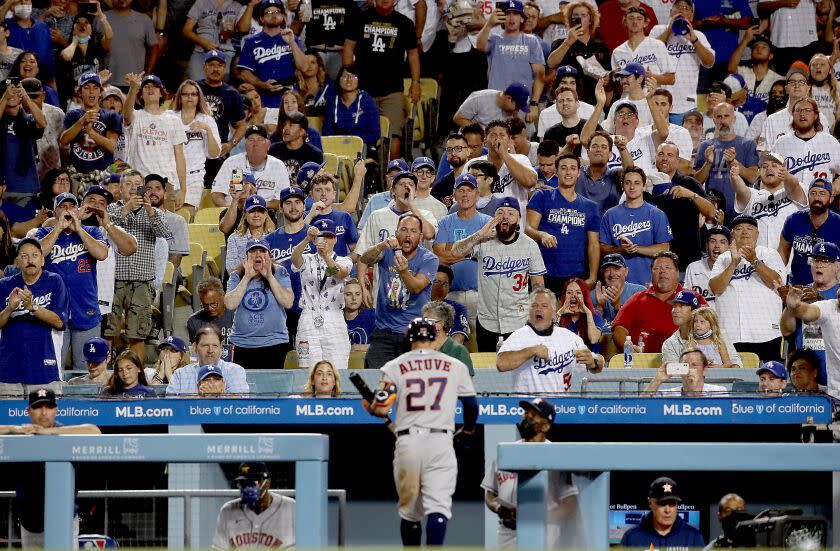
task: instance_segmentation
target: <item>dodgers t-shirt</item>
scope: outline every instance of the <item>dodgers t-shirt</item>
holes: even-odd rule
[[[230,342],[237,346],[245,348],[255,348],[272,346],[288,342],[288,330],[286,324],[286,310],[275,298],[267,282],[261,277],[256,277],[250,281],[240,304],[236,310],[233,328],[230,338]],[[284,287],[288,289],[291,285],[288,272],[284,266],[274,266],[274,278]],[[240,273],[235,271],[231,273],[228,283],[228,292],[236,287],[242,279]]]
[[[813,282],[807,255],[811,252],[813,245],[825,241],[831,242],[836,244],[840,243],[840,215],[829,211],[827,220],[818,228],[814,228],[809,216],[808,209],[791,214],[786,220],[782,229],[782,237],[791,244],[790,279],[789,283],[799,285],[807,285]]]
[[[333,251],[339,256],[350,256],[349,245],[355,245],[359,239],[358,231],[354,222],[349,213],[342,211],[334,210],[326,215],[319,215],[314,217],[312,221],[313,226],[318,220],[325,219],[329,219],[336,223],[336,244]]]
[[[374,97],[380,97],[393,93],[403,91],[403,77],[406,64],[405,57],[408,50],[417,48],[417,39],[414,24],[408,17],[396,11],[388,15],[378,15],[375,9],[368,9],[352,19],[348,25],[346,38],[355,42],[355,65],[358,71],[360,89],[367,91]]]
[[[247,37],[244,39],[237,68],[249,70],[264,82],[272,79],[282,84],[293,84],[295,77],[295,65],[291,46],[287,44],[280,34],[272,36],[262,32],[256,35]],[[264,108],[279,108],[281,97],[280,93],[261,91],[260,94]],[[295,40],[302,51],[303,45],[296,36]]]
[[[527,209],[540,213],[541,217],[537,230],[546,232],[556,237],[558,245],[554,248],[547,248],[537,241],[548,273],[554,277],[568,277],[585,275],[587,259],[587,240],[588,232],[598,233],[600,218],[597,205],[592,201],[578,195],[572,202],[566,199],[559,190],[539,190],[530,198]]]
[[[383,257],[378,263],[378,281],[379,287],[376,298],[376,328],[402,334],[409,323],[416,317],[420,317],[422,308],[431,298],[431,285],[437,270],[439,262],[437,256],[423,247],[418,247],[414,256],[408,260],[408,269],[413,275],[421,274],[425,275],[430,283],[418,293],[411,292],[405,285],[397,272],[394,260],[394,251],[388,248],[383,251]]]
[[[288,233],[281,227],[266,236],[270,249],[270,253],[274,263],[282,265],[285,269],[290,280],[295,299],[293,307],[288,310],[291,312],[300,313],[301,309],[299,305],[299,301],[301,294],[301,288],[300,273],[291,270],[291,255],[293,248],[303,241],[307,234],[309,225],[304,225],[302,229],[294,233]],[[309,243],[302,253],[315,253],[313,245]]]
[[[661,210],[648,203],[644,203],[639,207],[629,208],[625,202],[607,210],[601,221],[600,234],[600,242],[618,247],[622,245],[621,236],[627,237],[636,245],[647,246],[671,241],[672,237],[671,229],[666,216]],[[627,282],[643,285],[649,284],[651,279],[651,260],[649,256],[637,254],[622,253],[627,263],[628,271]]]

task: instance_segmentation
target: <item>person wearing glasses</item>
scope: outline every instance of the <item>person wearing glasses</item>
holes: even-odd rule
[[[793,118],[793,109],[799,100],[811,97],[811,87],[806,70],[802,67],[794,66],[788,72],[786,76],[785,91],[788,97],[787,108],[778,111],[768,116],[761,131],[760,141],[766,144],[767,149],[772,149],[779,138],[790,131]],[[825,131],[829,131],[831,127],[824,115],[820,112],[819,119]]]
[[[358,70],[352,65],[340,69],[338,73],[338,87],[330,87],[327,92],[322,135],[326,136],[343,135],[351,135],[360,137],[364,141],[368,148],[374,147],[380,138],[380,113],[375,100],[370,94],[359,87]]]
[[[471,150],[466,136],[458,133],[452,133],[446,138],[444,151],[446,155],[441,158],[437,179],[432,186],[430,194],[449,208],[453,207],[453,193],[455,180],[464,173],[464,166],[471,157]],[[440,169],[445,163],[449,167],[441,177]]]
[[[415,201],[419,207],[432,213],[435,218],[438,222],[448,214],[448,208],[431,194],[431,188],[435,178],[435,173],[436,169],[434,161],[428,157],[422,156],[414,159],[411,166],[411,171],[417,178],[417,185],[415,197]]]

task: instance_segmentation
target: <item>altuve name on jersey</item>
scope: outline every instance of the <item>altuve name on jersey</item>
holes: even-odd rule
[[[411,372],[424,371],[436,371],[451,372],[451,364],[448,360],[442,359],[429,358],[427,359],[420,359],[410,360],[399,365],[401,375]]]

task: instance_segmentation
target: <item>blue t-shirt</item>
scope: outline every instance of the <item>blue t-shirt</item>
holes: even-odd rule
[[[738,19],[742,17],[750,17],[754,15],[747,0],[723,0],[721,1],[704,1],[694,2],[695,8],[694,17],[695,21],[716,15],[732,19]],[[739,30],[717,27],[703,27],[703,32],[714,48],[716,63],[726,63],[734,51],[739,41]]]
[[[736,160],[745,167],[754,167],[760,163],[755,141],[746,139],[737,135],[734,140],[726,142],[716,138],[704,141],[699,145],[694,164],[696,170],[705,164],[705,150],[709,147],[714,147],[715,153],[708,179],[705,186],[706,190],[714,189],[723,194],[726,200],[726,212],[733,217],[737,215],[734,209],[735,203],[735,193],[730,181],[729,173],[731,165],[723,155],[723,151],[731,147],[736,150]]]
[[[336,243],[334,251],[338,256],[349,256],[351,252],[348,245],[353,245],[358,242],[359,238],[358,232],[355,224],[349,213],[342,211],[333,210],[332,212],[326,215],[315,216],[311,223],[313,224],[319,220],[324,219],[329,219],[336,223]]]
[[[288,233],[281,227],[267,235],[266,239],[269,245],[272,259],[277,265],[278,261],[286,270],[291,282],[291,288],[295,297],[294,306],[288,310],[291,312],[300,313],[301,309],[299,305],[299,301],[301,294],[300,272],[291,271],[291,257],[292,249],[298,244],[305,239],[309,225],[305,225],[300,231],[292,234]],[[316,252],[311,242],[304,250],[304,254]]]
[[[51,251],[46,255],[44,269],[57,274],[64,280],[66,287],[73,291],[69,294],[70,312],[68,325],[73,329],[82,330],[93,328],[101,323],[101,316],[99,305],[97,279],[97,260],[90,254],[78,233],[64,231],[59,234]],[[102,227],[82,226],[93,238],[107,246],[109,242]],[[35,238],[41,241],[53,228],[37,228]]]
[[[598,207],[599,215],[603,216],[606,211],[618,204],[621,194],[620,176],[621,168],[612,168],[607,170],[602,177],[597,180],[592,180],[590,172],[590,166],[582,166],[576,185],[576,193],[584,197],[593,201]]]
[[[824,339],[820,326],[815,323],[809,324],[816,334],[817,331],[820,338],[815,342],[811,342],[810,339],[815,335],[809,335],[809,341],[804,343],[803,336],[803,324],[802,320],[796,319],[796,330],[794,334],[795,349],[807,348],[812,349],[815,354],[820,358],[820,365],[818,381],[822,385],[827,385],[826,358]],[[838,290],[840,286],[836,285],[824,291],[818,291],[824,300],[833,300],[837,298]]]
[[[604,324],[600,326],[603,333],[611,333],[611,325],[617,313],[612,303],[607,299],[604,309],[602,318]],[[619,299],[619,304],[622,305],[632,296],[638,292],[646,291],[646,287],[628,282],[626,281]],[[597,307],[597,294],[595,288],[590,291],[591,302]]]
[[[375,308],[366,308],[360,311],[354,320],[346,320],[351,345],[357,344],[362,345],[369,344],[369,340],[375,328]]]
[[[808,209],[792,213],[784,222],[781,236],[791,244],[791,266],[789,283],[799,285],[809,285],[813,282],[807,255],[812,251],[813,245],[825,241],[840,244],[840,215],[829,210],[827,220],[816,230],[810,219]]]
[[[589,232],[599,233],[600,218],[597,205],[592,201],[579,195],[572,201],[567,200],[559,190],[539,190],[529,199],[527,209],[540,213],[541,217],[537,230],[546,232],[556,237],[558,245],[554,248],[547,248],[537,241],[548,273],[553,277],[564,278],[578,276],[586,276],[587,252],[587,237]]]
[[[586,325],[587,321],[585,315],[581,315],[577,322],[573,321],[569,317],[568,324],[563,326],[574,334],[579,335],[578,328],[581,325]],[[593,309],[593,317],[595,325],[600,329],[605,326],[604,319],[601,313]],[[600,339],[594,343],[588,344],[586,345],[592,352],[596,353],[600,352]],[[585,344],[587,340],[585,337],[581,337],[584,341]]]
[[[3,164],[0,168],[0,176],[7,185],[7,192],[14,193],[36,193],[40,191],[40,187],[36,167],[35,153],[37,149],[35,142],[43,136],[43,129],[37,128],[34,118],[21,109],[15,117],[4,113],[0,121],[3,125],[0,131],[0,148],[2,148],[2,160]]]
[[[629,208],[625,202],[607,210],[601,221],[600,234],[600,242],[618,247],[622,244],[620,237],[624,236],[630,239],[635,245],[648,246],[661,243],[671,242],[672,237],[671,231],[667,218],[663,212],[648,202],[637,208]],[[627,263],[628,271],[626,281],[642,285],[650,284],[651,277],[651,259],[646,255],[622,253]]]
[[[11,315],[10,319],[0,332],[0,381],[5,383],[44,384],[59,380],[59,359],[64,335],[62,330],[56,330],[39,320],[21,305]],[[45,270],[34,284],[26,285],[21,274],[0,279],[0,294],[5,306],[13,289],[26,287],[32,292],[34,304],[54,312],[66,326],[69,310],[69,298],[65,285],[60,276]]]
[[[412,293],[405,286],[396,270],[394,259],[394,251],[388,248],[383,251],[383,256],[378,263],[378,288],[376,306],[376,328],[402,334],[411,320],[421,316],[422,307],[431,299],[431,282],[434,278],[439,262],[437,256],[422,246],[417,248],[416,253],[408,262],[408,269],[413,275],[421,274],[425,275],[430,283],[418,293]]]
[[[473,235],[483,227],[491,217],[478,211],[473,217],[468,220],[461,219],[457,213],[445,215],[439,222],[437,232],[434,243],[452,243]],[[450,287],[450,291],[477,290],[477,260],[469,257],[450,266],[453,271],[454,279]]]
[[[460,303],[449,300],[445,300],[443,301],[452,306],[455,311],[453,322],[453,324],[448,333],[450,337],[457,334],[461,334],[465,337],[465,341],[469,339],[470,332],[468,314],[466,307]]]
[[[271,37],[263,31],[258,34],[247,37],[243,40],[242,49],[237,68],[250,70],[261,80],[265,82],[272,79],[281,84],[293,84],[295,77],[295,65],[291,46],[287,44],[280,34]],[[269,108],[275,108],[280,106],[281,94],[264,91],[260,93],[263,106]],[[303,50],[303,45],[297,37],[295,39],[299,47]]]
[[[626,531],[621,539],[620,546],[626,548],[667,550],[688,549],[701,549],[705,546],[705,542],[700,531],[685,522],[678,516],[668,535],[660,535],[652,526],[651,513],[646,513],[638,525]]]
[[[250,281],[240,304],[236,310],[233,327],[229,340],[236,346],[240,346],[244,348],[255,348],[272,346],[288,342],[289,338],[286,323],[286,310],[275,298],[267,282],[261,277],[256,277]],[[274,276],[281,285],[288,289],[291,285],[288,272],[284,266],[274,266]],[[238,271],[233,271],[228,282],[228,291],[234,289],[242,279]]]
[[[102,148],[82,131],[69,146],[69,163],[80,172],[85,173],[95,170],[103,170],[113,163],[113,154]],[[109,130],[119,135],[123,133],[121,115],[100,108],[98,120],[93,123],[93,128],[104,137]],[[75,124],[85,113],[84,109],[73,109],[66,114],[64,120],[64,129],[66,130]]]
[[[24,207],[21,207],[7,200],[3,200],[0,204],[0,209],[6,216],[11,228],[16,223],[29,221],[32,218]]]
[[[49,26],[44,22],[34,18],[31,21],[31,27],[22,27],[13,16],[5,20],[10,34],[7,40],[7,45],[24,50],[32,50],[39,58],[39,76],[42,83],[49,82],[55,73],[54,58],[51,48],[51,35]]]
[[[129,389],[124,389],[120,395],[129,397],[140,398],[156,398],[157,395],[154,389],[148,386],[139,384]]]
[[[534,35],[521,32],[515,37],[509,37],[499,34],[491,34],[488,40],[488,88],[503,91],[512,83],[521,83],[530,89],[534,78],[532,64],[545,65],[545,58],[540,40]]]
[[[537,185],[542,184],[546,185],[552,188],[557,189],[559,185],[557,175],[551,176],[550,178],[546,178],[544,174],[537,168]]]

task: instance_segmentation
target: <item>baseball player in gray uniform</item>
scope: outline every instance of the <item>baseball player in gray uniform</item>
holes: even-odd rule
[[[426,516],[426,545],[443,545],[457,478],[457,463],[453,445],[454,420],[456,403],[459,399],[463,406],[464,426],[455,433],[457,438],[472,434],[478,417],[478,405],[473,384],[466,366],[461,362],[433,349],[436,332],[434,321],[423,318],[416,318],[410,322],[405,337],[411,350],[388,362],[381,368],[382,378],[372,404],[365,405],[372,414],[385,417],[393,405],[396,412],[395,434],[397,438],[394,459],[394,477],[399,498],[399,511],[402,541],[405,546],[421,546],[421,519]]]
[[[213,550],[229,550],[245,548],[287,548],[295,546],[295,503],[294,499],[270,492],[271,478],[266,464],[261,462],[241,463],[235,482],[239,488],[241,497],[226,503],[220,510],[213,542]]]

